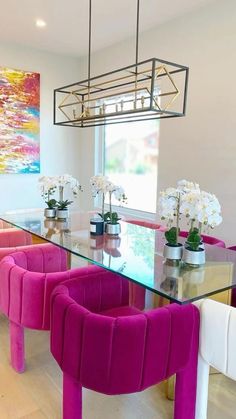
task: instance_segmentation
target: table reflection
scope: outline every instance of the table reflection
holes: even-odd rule
[[[175,263],[164,261],[160,284],[160,289],[167,293],[170,296],[176,299],[184,301],[195,300],[199,295],[206,296],[210,294],[213,286],[214,286],[216,292],[230,287],[233,281],[234,265],[232,262],[208,262],[204,265],[199,267],[187,265],[182,262],[175,262]],[[159,267],[157,272],[160,272]]]

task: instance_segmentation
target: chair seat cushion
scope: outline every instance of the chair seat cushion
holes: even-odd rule
[[[121,307],[117,307],[100,312],[99,314],[106,316],[112,317],[116,317],[127,316],[136,315],[141,313],[141,311],[134,307],[130,306],[119,306]]]

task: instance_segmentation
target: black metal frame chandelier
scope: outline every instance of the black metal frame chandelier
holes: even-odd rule
[[[89,0],[89,40],[88,63],[88,78],[83,80],[54,90],[54,124],[59,125],[85,128],[102,125],[141,121],[153,119],[168,118],[185,116],[189,68],[185,66],[156,58],[152,58],[138,63],[139,29],[139,18],[140,0],[137,0],[136,48],[136,57],[135,64],[106,73],[95,77],[91,77],[91,30],[92,0]]]

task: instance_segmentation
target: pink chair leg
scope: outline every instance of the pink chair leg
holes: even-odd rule
[[[82,387],[80,383],[71,377],[64,373],[63,376],[63,419],[82,419]]]
[[[192,345],[192,349],[187,367],[180,371],[176,375],[175,400],[174,419],[195,419],[196,396],[197,386],[197,363],[198,357],[199,337],[198,333],[199,327],[199,318],[195,317],[195,323],[194,328]]]
[[[11,360],[11,364],[14,369],[19,373],[23,372],[25,368],[24,351],[24,328],[21,326],[11,321],[10,322],[10,340]]]

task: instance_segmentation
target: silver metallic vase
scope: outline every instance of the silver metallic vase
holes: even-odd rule
[[[167,243],[164,246],[163,255],[165,259],[174,260],[181,260],[183,253],[183,245],[181,244],[175,245],[171,245]]]
[[[69,212],[68,208],[66,209],[62,209],[64,210],[57,209],[56,213],[57,219],[67,219],[69,216]]]
[[[119,235],[121,231],[121,227],[119,223],[113,224],[112,224],[108,222],[109,223],[106,223],[105,227],[105,231],[107,234],[114,235]]]
[[[56,214],[56,209],[54,208],[45,208],[44,211],[44,216],[47,218],[55,218]]]
[[[188,264],[193,265],[203,265],[205,262],[205,249],[201,248],[200,248],[197,250],[191,250],[190,248],[186,247],[185,247],[183,255],[183,261]]]

